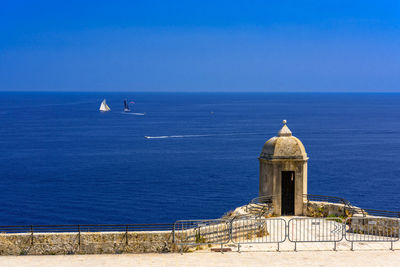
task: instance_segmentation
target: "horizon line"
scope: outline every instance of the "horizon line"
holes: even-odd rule
[[[50,91],[52,90],[34,91],[25,90],[9,91],[5,90],[5,91],[0,90],[0,93],[268,93],[276,94],[283,93],[298,93],[303,94],[314,93],[329,94],[333,93],[346,94],[399,94],[400,91],[348,91],[350,92],[344,91]]]

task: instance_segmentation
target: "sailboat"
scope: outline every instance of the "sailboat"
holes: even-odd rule
[[[129,112],[130,110],[127,100],[125,98],[124,103],[124,112]]]
[[[106,104],[106,99],[104,99],[101,104],[99,110],[103,112],[105,112],[110,111],[110,107]]]

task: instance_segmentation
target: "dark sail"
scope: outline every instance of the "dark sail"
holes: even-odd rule
[[[125,113],[126,111],[130,111],[126,98],[124,101],[124,109]]]

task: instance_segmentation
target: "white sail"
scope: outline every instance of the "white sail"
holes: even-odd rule
[[[104,99],[101,104],[99,110],[102,111],[110,111],[110,109],[108,105],[106,104],[106,100]]]

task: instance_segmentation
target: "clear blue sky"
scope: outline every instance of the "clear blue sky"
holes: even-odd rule
[[[100,1],[39,1],[2,0],[0,4],[0,91],[233,91],[251,91],[274,92],[288,91],[353,92],[367,91],[388,92],[400,92],[400,1],[342,1],[338,0],[314,1],[253,1],[192,1],[188,0],[176,1]]]

